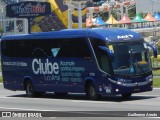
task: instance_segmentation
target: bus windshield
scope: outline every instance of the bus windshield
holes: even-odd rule
[[[126,76],[137,75],[143,74],[151,71],[151,67],[149,55],[149,51],[148,51],[146,43],[142,42],[144,41],[139,42],[135,41],[137,42],[132,42],[114,43],[110,43],[109,45],[110,51],[111,49],[114,53],[114,59],[112,61],[113,69],[115,74],[126,75]]]

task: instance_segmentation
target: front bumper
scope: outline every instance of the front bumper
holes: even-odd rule
[[[151,79],[147,79],[146,81],[142,82],[128,83],[120,82],[113,80],[109,78],[109,84],[105,85],[103,88],[103,93],[108,94],[115,94],[113,95],[120,94],[133,93],[137,93],[149,91],[152,91],[153,87],[152,84],[153,86],[153,80]]]

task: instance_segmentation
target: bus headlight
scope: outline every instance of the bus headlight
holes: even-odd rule
[[[147,80],[150,82],[152,82],[154,80],[151,78]]]
[[[119,89],[116,89],[116,92],[119,92]]]
[[[118,85],[122,85],[122,82],[117,82]]]

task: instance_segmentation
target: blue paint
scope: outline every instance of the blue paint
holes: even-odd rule
[[[92,82],[98,94],[117,94],[134,93],[148,91],[152,91],[152,72],[150,60],[148,55],[149,53],[148,49],[144,46],[145,42],[140,34],[134,32],[126,29],[120,29],[110,28],[108,29],[79,29],[55,31],[49,32],[39,33],[35,33],[23,35],[7,36],[2,37],[2,42],[1,47],[2,57],[1,61],[2,67],[3,82],[6,89],[15,90],[24,90],[24,81],[27,79],[31,80],[34,86],[34,90],[37,92],[44,92],[48,91],[53,92],[71,92],[78,93],[85,92],[85,86],[87,81]],[[24,47],[28,48],[28,51],[23,51],[23,47],[18,49],[24,54],[22,55],[31,57],[24,57],[8,56],[6,51],[8,43],[11,51],[9,54],[15,54],[13,51],[17,48],[18,44],[23,46],[18,42],[23,42],[27,44]],[[38,52],[32,55],[23,53],[23,52],[29,53],[32,48],[31,46],[36,46],[37,45],[42,45],[35,49],[30,53]],[[84,49],[90,51],[88,56],[87,51],[83,51]],[[84,42],[84,44],[79,44],[80,40]],[[74,46],[66,47],[74,43]],[[130,49],[132,49],[132,53],[128,53]],[[12,47],[13,43],[17,46]],[[79,51],[83,52],[82,56]],[[39,58],[39,55],[44,56]],[[72,41],[69,43],[66,41]],[[84,47],[87,46],[87,49]],[[136,47],[137,49],[133,49]],[[62,44],[60,43],[65,42]]]

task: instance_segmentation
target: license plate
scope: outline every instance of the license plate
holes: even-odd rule
[[[134,92],[136,92],[140,91],[140,88],[136,88],[135,87]]]

